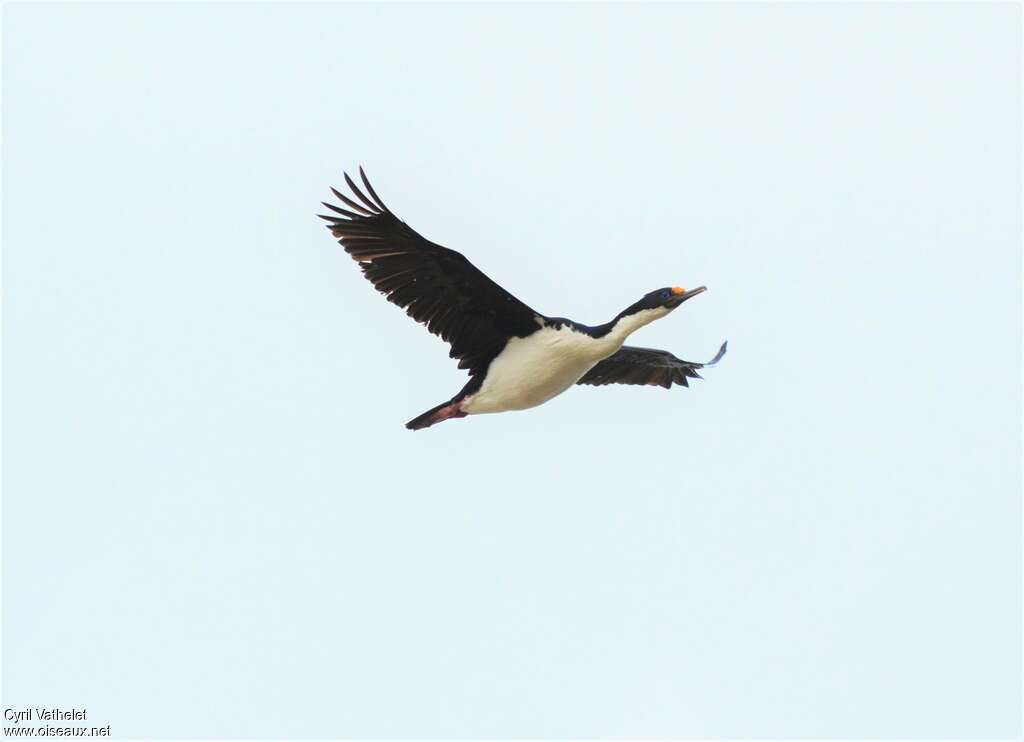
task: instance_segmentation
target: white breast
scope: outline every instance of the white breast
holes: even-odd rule
[[[609,336],[597,339],[566,326],[557,329],[548,326],[525,338],[511,338],[503,350],[491,363],[481,388],[463,404],[462,409],[469,414],[477,414],[527,409],[544,403],[572,386],[598,362],[618,350],[622,343],[618,338]]]

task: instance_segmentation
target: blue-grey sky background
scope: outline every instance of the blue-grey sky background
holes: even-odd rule
[[[4,4],[3,13],[3,705],[74,705],[128,737],[1012,737],[1021,735],[1021,10],[1019,4],[749,5]],[[706,284],[710,291],[632,340],[704,361],[728,338],[731,352],[690,389],[577,388],[533,411],[469,418],[411,434],[402,423],[455,393],[465,383],[443,344],[378,296],[315,217],[320,199],[361,163],[392,210],[427,237],[458,250],[538,311],[601,323],[655,287]]]

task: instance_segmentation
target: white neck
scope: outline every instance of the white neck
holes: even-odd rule
[[[619,345],[623,344],[629,335],[647,324],[668,314],[671,311],[664,306],[640,311],[617,319],[607,337],[613,340]]]

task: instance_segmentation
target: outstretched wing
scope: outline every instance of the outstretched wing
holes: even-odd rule
[[[459,367],[476,374],[484,370],[512,336],[524,337],[536,331],[538,314],[490,279],[458,252],[428,241],[401,221],[384,205],[360,168],[365,195],[346,173],[345,179],[357,201],[332,188],[334,194],[347,208],[324,203],[335,215],[319,215],[329,222],[328,227],[350,256],[358,262],[366,278],[393,303],[405,309],[407,314],[451,345],[450,356],[459,360]]]
[[[688,378],[702,378],[696,370],[714,365],[724,356],[728,343],[723,343],[719,351],[711,361],[700,363],[681,360],[668,351],[653,349],[624,346],[613,355],[601,361],[577,382],[578,384],[601,385],[609,384],[658,385],[669,389],[674,383],[689,387]]]

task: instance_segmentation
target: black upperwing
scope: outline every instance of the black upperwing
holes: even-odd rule
[[[338,216],[319,215],[350,256],[358,262],[367,279],[392,302],[405,309],[407,314],[451,345],[450,357],[459,359],[459,368],[468,369],[472,375],[482,372],[512,336],[525,337],[538,329],[537,317],[541,316],[491,280],[460,253],[428,241],[394,216],[377,195],[360,167],[360,175],[368,196],[361,191],[346,173],[345,179],[359,203],[332,188],[333,194],[349,208],[323,203]]]
[[[719,351],[711,361],[700,363],[681,360],[668,351],[653,349],[624,346],[614,354],[601,361],[579,380],[577,384],[602,385],[610,384],[651,385],[658,385],[669,389],[674,383],[689,387],[688,378],[703,378],[697,373],[698,369],[714,365],[724,356],[728,343],[723,343]]]

